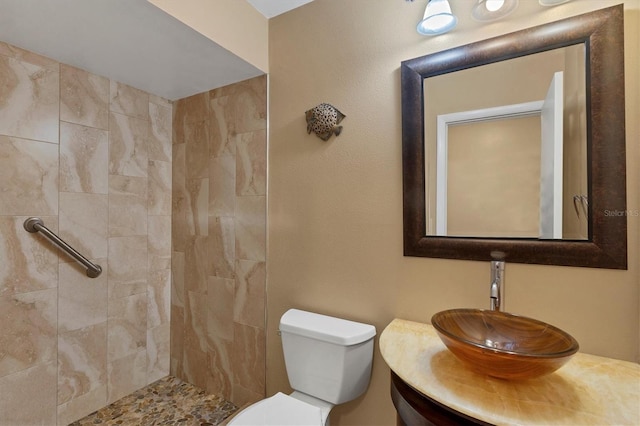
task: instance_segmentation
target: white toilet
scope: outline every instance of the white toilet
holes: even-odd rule
[[[329,426],[329,413],[333,406],[353,400],[365,392],[370,380],[373,352],[373,343],[376,332],[375,326],[294,309],[290,309],[281,317],[279,330],[281,335],[287,373],[291,386],[295,391],[289,395],[280,393],[255,403],[241,411],[230,421],[229,426],[270,426],[301,425]]]

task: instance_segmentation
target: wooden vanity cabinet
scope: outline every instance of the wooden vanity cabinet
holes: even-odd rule
[[[473,425],[489,425],[491,424],[470,417],[451,409],[420,393],[408,385],[398,376],[392,370],[391,375],[391,394],[392,400],[397,412],[397,426],[450,426]]]

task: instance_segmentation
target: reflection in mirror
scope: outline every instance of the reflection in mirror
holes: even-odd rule
[[[403,61],[401,65],[404,255],[489,261],[493,250],[505,253],[507,262],[531,263],[619,269],[627,269],[627,240],[624,55],[624,7],[619,5]],[[540,63],[527,64],[525,72],[514,73],[492,68],[506,62],[511,69],[520,61],[533,61],[539,54],[551,55]],[[560,111],[547,127],[544,104],[547,97]],[[439,80],[472,72],[485,73],[448,83]],[[541,143],[547,131],[563,142]],[[448,84],[455,87],[440,94],[434,93]],[[520,220],[507,225],[505,217]],[[505,99],[498,99],[500,91],[506,91]],[[506,125],[504,129],[496,130],[495,124]],[[500,83],[497,87],[489,84],[492,80]],[[477,117],[492,117],[488,122]],[[512,80],[517,74],[519,83]]]
[[[424,79],[425,168],[427,209],[426,235],[474,237],[501,237],[584,240],[588,239],[588,224],[585,205],[588,192],[587,165],[585,44],[581,43],[570,46],[431,77]],[[451,93],[464,93],[464,96],[452,96]]]

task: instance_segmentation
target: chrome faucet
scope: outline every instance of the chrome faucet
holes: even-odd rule
[[[491,252],[491,256],[494,260],[491,261],[491,275],[490,298],[490,309],[493,311],[500,311],[503,304],[503,288],[504,284],[505,262],[504,260],[505,254],[501,252]]]

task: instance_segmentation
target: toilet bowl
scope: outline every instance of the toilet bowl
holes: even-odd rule
[[[373,341],[376,331],[373,325],[366,324],[295,309],[290,309],[281,317],[279,330],[281,335],[287,374],[293,391],[289,396],[279,392],[272,396],[255,403],[241,411],[229,422],[229,426],[283,426],[288,425],[303,426],[329,426],[329,413],[334,406],[353,400],[365,392],[370,381],[373,353]]]

